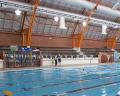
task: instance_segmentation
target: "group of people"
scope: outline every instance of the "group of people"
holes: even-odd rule
[[[55,56],[57,57],[52,57],[52,65],[53,65],[57,66],[58,64],[61,65],[61,57],[59,56]]]

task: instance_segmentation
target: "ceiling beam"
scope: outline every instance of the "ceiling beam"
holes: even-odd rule
[[[120,1],[119,1],[111,8],[115,10],[116,9],[120,6]]]

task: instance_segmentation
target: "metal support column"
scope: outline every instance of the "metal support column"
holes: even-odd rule
[[[82,29],[82,31],[78,33],[78,47],[80,50],[81,46],[81,45],[83,41],[84,37],[84,33],[87,32],[88,28],[88,25],[87,26],[83,26]],[[91,18],[96,11],[99,4],[100,4],[101,0],[98,0],[95,7],[93,9],[90,13],[88,17],[89,17],[86,22],[88,24],[90,20],[91,20]]]
[[[27,12],[24,12],[23,16],[22,25],[22,36],[21,45],[24,46],[25,46],[25,35],[24,32],[25,34],[24,28],[25,18],[27,14]]]
[[[75,25],[72,32],[72,48],[75,48],[75,32],[77,27],[79,23],[79,22],[78,20],[75,24]]]
[[[39,0],[35,0],[34,3],[35,4],[34,7],[34,11],[32,13],[30,20],[30,24],[28,34],[27,42],[27,46],[31,46],[32,36],[33,27],[36,15],[37,9],[39,4]]]

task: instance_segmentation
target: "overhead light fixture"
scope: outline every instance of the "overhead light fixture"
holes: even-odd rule
[[[60,28],[63,29],[67,29],[65,26],[65,18],[64,17],[60,17]]]
[[[16,15],[19,16],[21,15],[21,11],[18,9],[16,10],[15,11]]]
[[[59,17],[55,16],[54,19],[54,21],[58,22],[59,21]]]
[[[85,27],[87,26],[87,22],[85,21],[81,24]]]
[[[102,25],[102,34],[105,35],[107,34],[106,30],[107,32],[107,25],[103,24],[105,25]]]

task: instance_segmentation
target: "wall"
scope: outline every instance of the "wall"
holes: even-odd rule
[[[114,59],[114,52],[101,52],[99,55],[99,63],[111,63],[115,62]]]
[[[47,37],[38,35],[33,35],[32,38],[32,46],[36,46],[47,47],[71,47],[71,39],[69,38],[62,38],[52,37],[52,39],[46,36]],[[20,35],[16,34],[12,34],[8,33],[4,34],[5,33],[0,33],[0,46],[15,45],[19,45],[21,44],[20,40],[21,41]],[[82,44],[82,48],[102,48],[106,46],[106,42],[102,41],[88,40],[84,40]],[[117,48],[120,48],[120,45],[117,45]]]
[[[117,49],[120,49],[120,44],[119,42],[116,46]]]
[[[90,64],[97,64],[98,62],[98,58],[62,58],[61,65],[77,65]],[[43,59],[43,66],[53,65],[52,64],[52,63],[51,59]],[[58,63],[58,65],[59,65],[59,64]]]
[[[60,38],[52,37],[52,39],[51,39],[48,37],[46,37],[34,35],[33,37],[32,35],[32,45],[35,46],[39,46],[37,45],[41,46],[45,47],[43,46],[52,47],[57,47],[55,46],[60,47],[71,47],[71,39],[65,38]]]
[[[20,36],[17,34],[11,34],[7,33],[3,34],[5,33],[0,33],[0,46],[14,45],[20,45]]]
[[[3,69],[4,68],[3,64],[3,60],[0,59],[0,69]]]
[[[71,39],[67,38],[60,38],[52,37],[52,39],[49,39],[49,37],[35,36],[33,36],[32,39],[32,45],[35,46],[39,45],[42,46],[53,47],[57,47],[55,46],[60,47],[71,47],[71,41],[72,43]],[[104,45],[105,47],[105,42],[101,41],[96,41],[88,40],[84,40],[84,41],[82,45],[83,48],[103,48]]]

